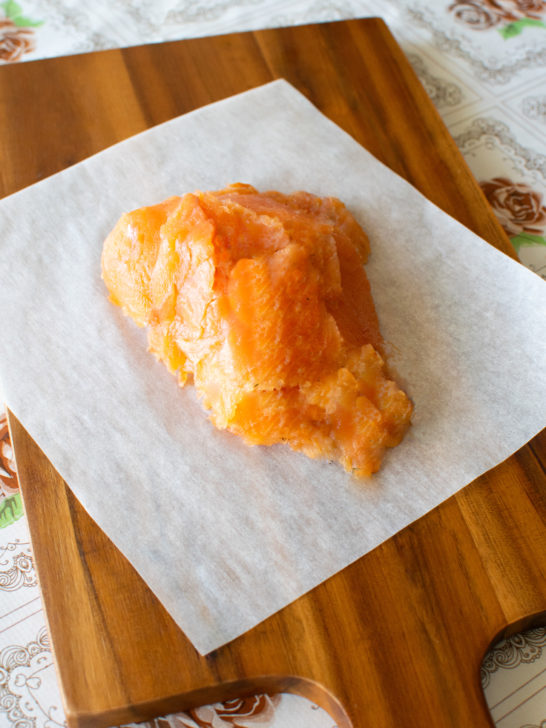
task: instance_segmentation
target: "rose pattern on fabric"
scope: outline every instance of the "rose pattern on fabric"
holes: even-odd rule
[[[6,62],[14,62],[20,60],[25,53],[31,52],[35,48],[34,33],[32,29],[17,27],[10,19],[0,20],[0,59]]]
[[[187,715],[201,728],[251,728],[261,725],[267,725],[273,717],[277,700],[276,696],[261,694],[243,698],[238,698],[190,710]]]
[[[452,12],[456,20],[475,30],[486,30],[497,25],[500,21],[500,17],[489,7],[479,1],[473,2],[466,2],[463,0],[458,0],[449,6],[448,10]]]
[[[0,412],[0,493],[7,496],[17,492],[19,487],[18,482],[15,462],[8,429],[7,420],[5,412]]]
[[[546,2],[542,0],[455,0],[448,8],[455,20],[474,30],[486,30],[497,27],[505,39],[518,35],[526,25],[538,27],[546,27],[543,21],[546,14]],[[500,24],[503,28],[498,28]]]
[[[36,44],[35,39],[34,28],[42,24],[42,21],[35,21],[23,15],[21,6],[14,0],[4,0],[0,5],[4,13],[4,17],[0,19],[0,62],[9,63],[20,61],[22,56],[35,50]]]
[[[496,177],[489,181],[481,182],[480,186],[505,231],[510,238],[523,233],[528,233],[539,236],[544,235],[546,228],[546,208],[542,203],[542,195],[524,183],[515,183],[504,177]]]
[[[144,722],[124,724],[118,728],[281,728],[281,726],[296,726],[300,728],[337,728],[329,713],[304,697],[287,693],[280,693],[275,695],[257,694],[250,697],[232,699],[183,712],[166,715]],[[41,728],[51,728],[49,725]]]
[[[509,21],[513,21],[525,18],[541,20],[546,12],[546,2],[543,0],[484,0],[485,3],[495,8],[502,19]]]
[[[23,509],[13,451],[11,444],[5,411],[0,410],[0,529],[6,528],[23,516]]]

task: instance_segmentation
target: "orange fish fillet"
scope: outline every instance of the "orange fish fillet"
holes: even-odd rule
[[[288,195],[273,191],[260,193],[250,185],[234,184],[221,191],[188,193],[123,215],[104,243],[101,271],[112,301],[141,326],[147,327],[150,350],[176,375],[182,387],[190,374],[214,425],[241,436],[247,444],[268,445],[283,442],[309,456],[338,460],[347,470],[364,477],[378,470],[385,448],[398,445],[411,421],[412,403],[387,374],[381,353],[383,343],[364,265],[370,250],[367,236],[343,204],[335,198],[321,198],[305,192]]]

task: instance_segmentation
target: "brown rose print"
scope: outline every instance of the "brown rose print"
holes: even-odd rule
[[[525,25],[546,26],[542,21],[546,15],[546,2],[542,0],[455,0],[448,8],[456,20],[474,30],[485,30],[502,25],[501,34],[506,38],[517,35]]]
[[[15,463],[9,435],[6,416],[3,410],[0,414],[0,492],[7,496],[18,491],[18,483]]]
[[[546,11],[546,2],[543,0],[485,0],[485,3],[495,8],[502,20],[511,22],[525,18],[530,18],[538,20],[542,19]]]
[[[546,2],[543,0],[520,0],[517,4],[520,9],[522,10],[526,17],[541,19],[546,11]]]
[[[11,63],[21,60],[24,54],[32,52],[35,48],[35,38],[33,28],[40,26],[43,22],[32,20],[24,15],[22,7],[14,0],[4,0],[0,5],[0,50],[0,62]]]
[[[501,21],[501,17],[494,7],[491,7],[489,2],[477,0],[473,1],[457,0],[449,6],[448,10],[452,12],[456,20],[466,25],[475,30],[486,30],[497,25]]]
[[[273,717],[277,696],[256,695],[251,697],[235,699],[191,710],[187,714],[201,728],[248,728],[268,725]]]
[[[34,36],[34,32],[31,28],[18,27],[10,19],[4,19],[0,21],[0,60],[7,62],[14,62],[20,60],[25,53],[31,52],[35,47]]]
[[[523,183],[514,183],[509,178],[499,177],[481,183],[481,187],[505,231],[510,238],[525,232],[535,235],[544,235],[546,228],[546,208],[542,203],[542,195]]]

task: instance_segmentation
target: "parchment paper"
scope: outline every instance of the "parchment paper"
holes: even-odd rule
[[[0,302],[3,326],[0,348],[0,372],[6,403],[38,442],[85,508],[130,560],[200,652],[207,653],[250,628],[370,550],[514,452],[544,426],[546,407],[546,285],[536,275],[497,251],[436,208],[327,119],[286,82],[278,81],[178,118],[109,149],[0,202]],[[173,377],[146,350],[145,334],[108,301],[100,276],[101,243],[122,212],[196,189],[216,189],[235,181],[249,182],[261,189],[306,190],[343,199],[370,235],[372,254],[368,270],[384,336],[397,352],[394,364],[416,405],[413,427],[402,444],[387,456],[382,471],[367,482],[355,481],[336,464],[310,460],[283,447],[247,448],[236,437],[213,429],[190,388],[179,390]]]

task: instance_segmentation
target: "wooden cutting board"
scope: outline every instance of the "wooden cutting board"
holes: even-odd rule
[[[235,641],[205,657],[199,656],[136,573],[87,515],[21,425],[11,415],[12,436],[69,726],[101,728],[256,691],[293,691],[308,696],[330,710],[340,727],[485,726],[491,723],[480,686],[479,669],[484,652],[496,637],[544,619],[546,607],[546,451],[544,434],[490,472],[379,547]],[[176,42],[0,67],[1,195],[11,193],[150,126],[213,101],[283,76],[328,116],[450,214],[509,255],[510,245],[434,108],[382,20],[368,19]],[[107,492],[109,483],[96,483]]]

